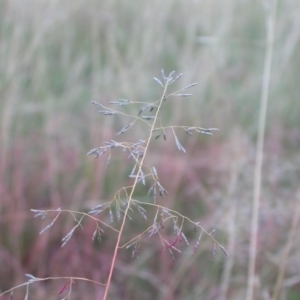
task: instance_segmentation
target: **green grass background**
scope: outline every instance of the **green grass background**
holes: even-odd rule
[[[101,116],[92,104],[92,100],[104,103],[122,98],[138,101],[152,101],[159,98],[162,91],[152,77],[159,77],[161,67],[167,72],[174,70],[185,73],[177,87],[198,81],[191,98],[178,99],[166,106],[164,118],[168,124],[216,127],[220,129],[213,137],[201,136],[187,137],[179,132],[178,136],[189,154],[180,154],[171,138],[165,143],[155,142],[148,157],[158,170],[161,180],[169,191],[167,205],[200,222],[208,231],[215,228],[217,237],[231,253],[228,261],[219,251],[213,260],[211,240],[203,238],[195,255],[191,253],[199,235],[187,226],[185,230],[190,242],[188,247],[181,246],[182,254],[176,256],[176,261],[162,254],[160,241],[144,239],[139,259],[131,259],[129,251],[121,250],[109,299],[241,299],[245,297],[247,272],[254,162],[266,38],[266,9],[261,1],[198,1],[160,0],[148,1],[97,0],[35,1],[2,0],[0,4],[0,171],[0,292],[25,281],[24,273],[29,273],[38,277],[57,276],[79,276],[105,282],[116,236],[111,232],[105,232],[102,243],[94,246],[90,243],[95,225],[87,221],[64,248],[60,249],[60,240],[74,224],[70,216],[61,217],[50,231],[40,236],[39,231],[53,219],[42,222],[33,218],[30,208],[83,210],[112,197],[115,191],[130,182],[127,176],[132,163],[120,153],[115,153],[111,166],[106,170],[104,157],[97,160],[85,156],[89,150],[112,138],[128,120]],[[299,69],[300,5],[296,0],[278,1],[265,146],[259,230],[256,298],[265,299],[272,292],[289,232],[291,219],[297,205],[300,171],[300,101]],[[288,261],[280,298],[291,300],[300,298],[299,264],[300,259],[298,229]],[[32,299],[56,299],[64,280],[32,284]],[[101,299],[103,288],[82,282],[74,284],[72,299]],[[138,215],[127,229],[124,241],[139,233],[146,223]],[[123,137],[145,138],[141,127]],[[22,299],[24,290],[19,290],[12,299]],[[138,195],[145,198],[147,191],[141,188]]]

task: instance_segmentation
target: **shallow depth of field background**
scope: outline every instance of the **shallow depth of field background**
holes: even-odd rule
[[[244,299],[246,288],[256,142],[266,38],[266,11],[262,1],[197,1],[161,0],[147,1],[96,0],[36,1],[9,0],[0,2],[0,293],[27,280],[25,274],[29,273],[37,277],[74,276],[106,282],[116,236],[111,230],[105,230],[101,243],[91,243],[95,224],[87,220],[65,247],[61,248],[61,240],[74,225],[73,217],[64,213],[50,230],[39,236],[41,229],[51,222],[55,213],[43,221],[34,217],[29,209],[65,209],[85,211],[102,202],[110,199],[120,187],[131,184],[128,176],[133,162],[118,151],[113,153],[111,166],[106,170],[106,156],[95,160],[85,154],[109,139],[118,139],[115,135],[129,121],[118,117],[105,117],[99,114],[92,100],[104,103],[122,98],[139,101],[152,101],[161,96],[162,88],[151,78],[160,76],[160,69],[185,73],[174,89],[198,81],[191,98],[178,98],[165,106],[165,124],[216,127],[221,130],[212,136],[190,136],[178,130],[178,137],[189,154],[179,153],[171,136],[165,141],[154,141],[148,161],[155,165],[169,196],[162,203],[201,223],[209,231],[216,229],[215,235],[231,254],[228,260],[219,249],[214,260],[212,241],[204,235],[196,252],[191,254],[199,235],[187,222],[183,229],[191,245],[178,244],[182,254],[176,253],[174,264],[171,256],[163,254],[158,237],[143,238],[139,258],[131,259],[131,250],[120,250],[109,299],[191,299]],[[299,204],[300,152],[300,54],[300,3],[296,0],[279,1],[277,18],[265,141],[259,226],[256,289],[257,299],[270,299],[283,258],[293,216]],[[280,298],[290,300],[300,299],[300,234],[297,230],[288,258]],[[65,281],[59,280],[33,284],[30,288],[31,299],[62,299],[58,294]],[[73,286],[72,299],[101,299],[103,290],[100,286],[78,281]],[[148,223],[138,214],[129,222],[123,242],[129,240],[151,224],[154,215],[150,210]],[[141,128],[137,127],[118,138],[122,140],[147,137]],[[137,198],[146,199],[148,188],[139,187]],[[24,299],[24,288],[15,292],[14,299]],[[171,242],[174,238],[170,227],[163,235]],[[103,214],[101,218],[109,223],[109,215]]]

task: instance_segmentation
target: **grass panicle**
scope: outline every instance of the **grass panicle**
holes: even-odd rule
[[[150,144],[157,144],[156,140],[162,135],[166,141],[166,132],[171,131],[174,137],[175,145],[179,151],[186,153],[185,149],[180,142],[178,135],[182,129],[192,136],[192,132],[207,134],[212,134],[217,128],[203,128],[186,125],[182,126],[165,124],[164,119],[164,113],[165,101],[177,96],[185,97],[193,94],[181,94],[183,90],[194,87],[197,83],[190,84],[174,92],[169,92],[170,86],[176,82],[182,77],[182,73],[173,78],[175,71],[171,72],[167,77],[162,69],[162,79],[153,78],[162,89],[162,94],[159,100],[147,103],[136,102],[124,99],[109,102],[109,104],[118,108],[110,107],[103,103],[92,101],[94,105],[101,107],[100,114],[109,117],[124,117],[133,119],[133,121],[122,127],[116,134],[116,138],[109,141],[104,141],[102,145],[89,151],[86,155],[92,155],[98,159],[103,156],[107,155],[107,167],[116,148],[121,150],[132,162],[132,167],[129,177],[132,183],[117,190],[112,199],[104,203],[100,203],[93,207],[87,212],[74,211],[58,209],[53,211],[32,209],[35,217],[48,218],[56,212],[55,218],[39,233],[41,234],[52,228],[59,217],[63,214],[71,215],[76,224],[65,235],[61,241],[61,247],[66,247],[77,231],[84,226],[85,219],[91,219],[94,223],[95,228],[90,240],[101,242],[103,236],[107,234],[106,229],[113,229],[117,236],[107,236],[115,241],[115,249],[111,259],[110,271],[105,283],[98,282],[105,287],[103,300],[107,299],[111,285],[111,281],[115,268],[116,260],[119,250],[132,248],[132,258],[138,257],[142,250],[141,246],[144,239],[158,239],[161,245],[161,250],[164,255],[168,253],[172,262],[176,261],[177,253],[182,253],[182,240],[188,247],[190,243],[184,232],[185,225],[189,223],[200,230],[200,236],[192,251],[195,252],[199,245],[200,237],[204,233],[212,239],[214,247],[213,256],[216,255],[217,244],[228,257],[226,249],[218,243],[216,239],[201,226],[199,222],[195,222],[178,212],[168,208],[168,199],[170,195],[159,178],[159,173],[156,166],[151,164],[148,155]],[[145,228],[141,229],[140,233],[127,242],[122,240],[127,222],[132,222],[138,213],[145,222]],[[140,185],[150,187],[146,193],[149,200],[140,200],[136,192]],[[143,136],[134,136],[134,129],[139,124],[147,126]],[[78,280],[70,276],[59,293],[60,294],[67,289],[71,290],[72,283]],[[31,275],[27,274],[28,279],[25,299],[28,296],[28,286],[40,280]],[[135,106],[138,113],[129,115],[121,109],[126,106]],[[173,228],[174,238],[170,239],[166,232],[167,228]],[[156,209],[155,218],[149,221],[151,214]],[[131,131],[131,141],[124,141]],[[105,216],[108,212],[108,223]],[[147,115],[142,114],[147,111]]]

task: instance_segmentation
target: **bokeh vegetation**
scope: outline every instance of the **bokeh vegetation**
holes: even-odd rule
[[[215,234],[231,254],[228,260],[220,252],[213,260],[211,240],[203,238],[196,253],[191,254],[198,237],[191,227],[186,233],[192,246],[182,248],[183,254],[176,256],[175,263],[162,253],[160,244],[150,240],[143,241],[138,259],[131,259],[131,252],[121,250],[111,292],[111,299],[244,299],[246,288],[254,162],[266,37],[266,8],[261,1],[198,1],[160,0],[148,1],[95,0],[37,1],[2,0],[0,4],[0,279],[0,292],[25,281],[24,274],[29,273],[37,277],[60,276],[78,276],[104,282],[107,277],[115,235],[108,230],[99,244],[92,245],[93,223],[86,222],[65,247],[60,249],[61,239],[73,225],[74,220],[65,214],[48,233],[38,234],[46,223],[35,219],[29,209],[55,209],[86,210],[111,197],[118,188],[128,184],[131,165],[122,155],[113,157],[111,166],[106,170],[106,159],[93,160],[85,155],[89,150],[114,137],[123,124],[121,119],[101,116],[91,104],[92,100],[104,103],[121,98],[151,102],[161,96],[161,90],[151,77],[159,75],[161,68],[183,72],[182,86],[198,81],[190,99],[184,99],[169,107],[165,117],[171,124],[216,127],[221,130],[212,137],[179,136],[189,155],[180,154],[171,138],[152,147],[150,155],[171,197],[166,200],[169,206],[200,222],[208,230],[217,229]],[[300,6],[297,0],[286,0],[278,3],[264,158],[259,230],[257,273],[257,299],[269,299],[283,260],[292,220],[299,206],[300,148],[299,54],[300,40]],[[297,228],[287,259],[280,299],[294,300],[300,298],[300,234]],[[63,280],[36,284],[30,288],[34,299],[57,299]],[[74,299],[99,299],[103,292],[101,287],[77,281],[73,287]],[[139,231],[144,221],[139,215],[126,231],[128,235]],[[142,131],[137,129],[134,134],[141,137]],[[13,298],[22,299],[22,291]],[[148,192],[140,189],[141,198]]]

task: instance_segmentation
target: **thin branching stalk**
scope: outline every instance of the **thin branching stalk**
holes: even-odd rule
[[[105,284],[100,282],[85,278],[86,277],[47,277],[45,278],[34,278],[34,280],[31,280],[16,286],[0,294],[0,297],[7,293],[11,293],[15,290],[21,287],[27,286],[33,283],[45,281],[56,280],[63,280],[80,281],[84,281],[92,283],[98,285],[105,286]]]
[[[95,229],[91,240],[101,242],[101,237],[104,232],[104,227],[108,228],[117,234],[116,242],[106,283],[97,282],[87,279],[71,277],[37,278],[31,274],[26,274],[28,281],[5,292],[11,292],[20,287],[26,287],[25,299],[29,298],[29,285],[40,281],[60,279],[67,280],[58,293],[61,294],[68,290],[68,294],[64,299],[70,299],[72,291],[72,286],[75,281],[82,280],[102,285],[104,289],[103,299],[106,300],[110,289],[118,253],[120,249],[133,247],[132,257],[139,256],[141,240],[145,235],[149,238],[156,235],[161,243],[163,253],[169,253],[173,261],[175,261],[174,251],[181,253],[178,245],[182,240],[189,247],[189,242],[183,230],[184,224],[187,222],[193,225],[196,232],[200,228],[200,233],[197,241],[193,248],[192,254],[197,250],[202,234],[209,236],[214,246],[213,255],[214,257],[218,246],[225,256],[229,256],[227,250],[213,236],[214,231],[206,231],[199,222],[194,221],[178,212],[156,202],[158,196],[165,199],[168,192],[161,183],[155,166],[149,166],[144,163],[149,147],[152,138],[153,142],[161,136],[163,140],[167,140],[167,133],[173,136],[174,144],[180,152],[187,153],[177,137],[176,130],[182,130],[191,135],[198,133],[212,135],[217,128],[208,128],[185,126],[164,126],[161,117],[161,108],[166,99],[173,96],[186,98],[192,94],[182,94],[181,92],[196,85],[196,83],[191,84],[175,92],[167,94],[167,90],[170,84],[174,83],[182,74],[173,79],[173,71],[166,77],[162,69],[162,76],[164,84],[158,78],[154,78],[163,88],[162,97],[153,103],[143,102],[134,102],[124,99],[109,102],[110,104],[120,106],[135,104],[142,105],[137,115],[128,115],[97,102],[91,102],[101,109],[100,113],[105,116],[121,115],[135,119],[121,128],[116,135],[122,135],[132,128],[138,120],[148,125],[149,131],[146,135],[146,139],[140,139],[135,142],[128,142],[112,140],[104,142],[102,146],[90,150],[86,155],[93,155],[97,158],[107,154],[107,165],[109,165],[112,149],[119,148],[133,160],[133,168],[128,177],[133,179],[133,184],[118,189],[111,200],[99,203],[88,212],[83,212],[58,208],[54,209],[31,209],[35,216],[44,220],[55,214],[54,218],[40,231],[40,235],[52,228],[62,214],[68,213],[76,223],[62,239],[62,247],[66,246],[73,236],[74,232],[83,227],[86,217],[94,223]],[[126,219],[132,220],[131,214],[135,209],[147,222],[147,211],[144,205],[156,210],[155,218],[148,228],[121,245],[121,241],[126,223]],[[153,202],[144,202],[133,198],[137,185],[141,183],[145,186],[149,178],[152,182],[147,195],[153,198]],[[174,236],[171,240],[162,233],[166,223],[172,223]],[[116,216],[118,222],[122,222],[120,226],[111,226],[100,216],[105,210],[112,224]],[[124,195],[126,200],[122,200]]]
[[[152,124],[148,139],[145,148],[144,154],[139,165],[139,168],[132,188],[129,197],[126,209],[124,213],[123,219],[122,222],[118,235],[117,240],[114,251],[108,278],[103,299],[104,300],[108,299],[107,298],[111,282],[112,275],[113,273],[116,260],[118,251],[120,245],[121,239],[125,225],[129,209],[132,201],[132,197],[138,182],[139,175],[140,175],[142,171],[142,167],[148,150],[151,139],[153,129],[155,128],[155,125],[157,121],[161,106],[165,98],[165,94],[168,86],[168,82],[166,82],[163,93],[158,106],[155,116],[154,121]]]

